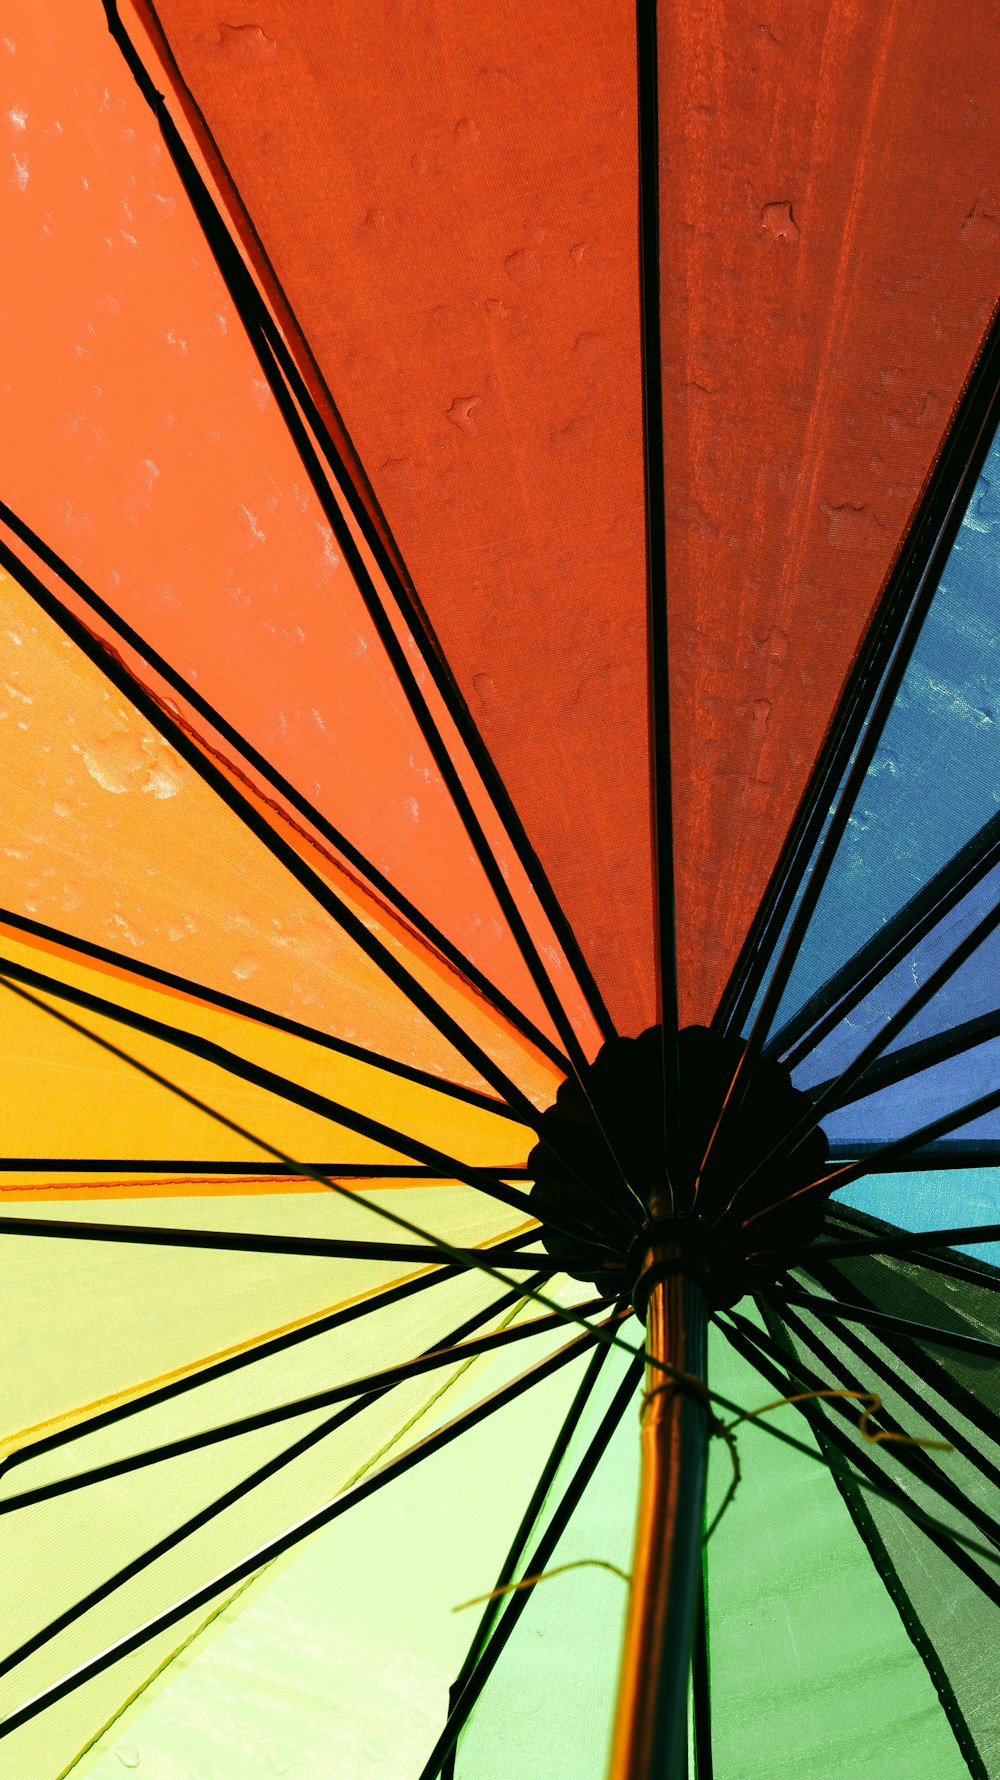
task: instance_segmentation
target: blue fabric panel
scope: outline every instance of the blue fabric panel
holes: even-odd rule
[[[1000,1008],[1000,931],[994,931],[958,969],[888,1048],[889,1054],[921,1039],[947,1032],[971,1018],[995,1012]]]
[[[986,915],[994,909],[1000,899],[1000,865],[990,872],[844,1019],[795,1069],[792,1079],[804,1090],[841,1072]],[[968,1019],[1000,1008],[1000,933],[992,933],[887,1047],[887,1053],[950,1030]]]
[[[953,856],[1000,806],[1000,444],[995,440],[961,526],[867,776],[800,951],[776,1024],[780,1026]]]
[[[981,1096],[1000,1089],[1000,1039],[995,1039],[948,1059],[840,1109],[834,1109],[820,1122],[837,1151],[854,1144],[894,1142],[936,1119],[964,1108]],[[955,1129],[963,1139],[1000,1136],[1000,1110]]]

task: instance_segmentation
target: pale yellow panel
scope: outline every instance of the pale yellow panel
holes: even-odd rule
[[[562,1332],[535,1338],[507,1355],[397,1388],[258,1483],[252,1490],[73,1621],[0,1683],[0,1702],[7,1710],[152,1613],[164,1607],[338,1494],[377,1465],[477,1398],[485,1388],[533,1364],[565,1340]],[[22,1510],[0,1522],[0,1546],[9,1598],[18,1604],[7,1624],[11,1641],[29,1634],[110,1574],[248,1474],[252,1467],[270,1461],[320,1418],[314,1414],[298,1422],[169,1461],[157,1467],[155,1486],[134,1473]],[[424,1327],[394,1328],[392,1319],[376,1328],[379,1349],[385,1361],[439,1338],[449,1325],[485,1299],[482,1281],[462,1280],[445,1287],[434,1315],[424,1312]]]
[[[211,1361],[214,1357],[342,1305],[369,1301],[382,1289],[433,1270],[396,1261],[356,1260],[103,1243],[0,1235],[0,1255],[5,1283],[5,1312],[0,1337],[4,1381],[2,1434],[7,1437],[32,1426]],[[191,1198],[155,1202],[155,1222],[161,1226],[215,1228],[395,1242],[403,1235],[374,1210],[380,1201],[455,1246],[484,1248],[519,1227],[518,1214],[465,1188],[441,1188],[347,1196],[255,1197],[232,1201]],[[45,1219],[107,1219],[105,1207],[90,1201],[45,1205]],[[371,1324],[361,1319],[337,1335],[351,1366],[365,1367],[364,1352],[355,1357],[354,1342],[368,1343]],[[115,1223],[150,1223],[150,1201],[121,1202],[114,1206]],[[424,1322],[422,1293],[399,1305],[400,1328]],[[426,1295],[432,1306],[446,1288],[436,1285]],[[13,1203],[8,1210],[27,1214],[31,1208]]]

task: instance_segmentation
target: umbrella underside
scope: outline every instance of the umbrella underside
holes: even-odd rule
[[[14,0],[0,50],[6,159],[0,506],[0,1062],[0,1243],[5,1261],[0,1778],[346,1775],[601,1780],[608,1767],[633,1553],[645,1303],[678,1267],[709,1307],[709,1475],[688,1716],[691,1775],[986,1777],[1000,1770],[996,1660],[1000,1507],[997,676],[1000,285],[993,24],[945,5],[725,7],[596,5],[333,9],[268,0],[225,22],[200,0]]]

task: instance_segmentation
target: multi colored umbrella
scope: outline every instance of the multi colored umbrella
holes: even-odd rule
[[[997,24],[979,7],[822,4],[467,7],[440,0],[336,8],[268,0],[223,17],[199,0],[10,0],[3,23],[6,258],[0,504],[4,669],[0,883],[6,1388],[0,1463],[5,1596],[0,1775],[161,1777],[602,1775],[986,1777],[998,1770],[998,1189],[998,363]]]

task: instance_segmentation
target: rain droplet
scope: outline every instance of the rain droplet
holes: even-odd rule
[[[470,435],[478,434],[479,429],[475,419],[475,412],[481,405],[481,397],[473,395],[466,397],[456,397],[446,412],[446,417],[461,430]]]
[[[800,235],[800,228],[794,216],[791,202],[783,200],[766,203],[760,210],[760,232],[768,235],[775,241],[797,242]]]
[[[509,278],[514,282],[526,287],[533,287],[541,284],[544,277],[542,265],[538,255],[532,247],[517,250],[507,256],[504,261],[504,268]]]

